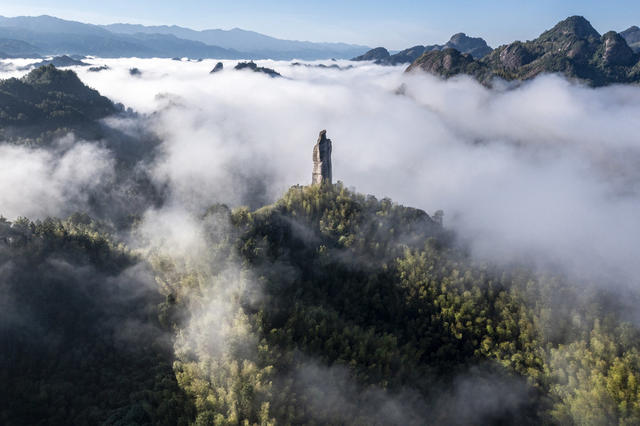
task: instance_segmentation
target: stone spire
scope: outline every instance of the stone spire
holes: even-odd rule
[[[319,135],[318,141],[314,147],[313,154],[313,162],[312,183],[313,185],[325,183],[332,184],[332,168],[331,161],[332,143],[330,139],[326,138],[326,130],[322,130]]]

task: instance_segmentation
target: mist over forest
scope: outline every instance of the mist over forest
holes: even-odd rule
[[[464,74],[446,79],[426,73],[405,73],[406,65],[382,66],[366,61],[255,61],[281,75],[233,69],[237,60],[222,60],[223,70],[210,74],[219,61],[85,57],[86,66],[27,68],[39,59],[4,59],[0,65],[0,121],[0,324],[1,424],[231,424],[637,424],[640,420],[640,318],[637,307],[640,285],[640,167],[640,86],[612,85],[595,88],[557,74],[543,74],[524,82],[495,81],[491,88]],[[333,184],[310,185],[314,143],[323,128],[332,141]]]

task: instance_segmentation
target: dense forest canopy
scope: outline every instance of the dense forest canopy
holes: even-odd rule
[[[110,100],[84,85],[73,71],[67,70],[58,70],[54,65],[46,65],[35,69],[21,79],[12,78],[0,82],[0,124],[4,138],[11,138],[18,131],[32,136],[62,128],[77,128],[90,126],[96,120],[118,112],[118,108]]]
[[[299,424],[543,424],[636,424],[640,418],[637,381],[640,360],[638,328],[612,307],[618,302],[597,286],[569,282],[560,276],[536,274],[525,266],[504,269],[473,261],[452,234],[421,211],[354,193],[339,184],[291,188],[277,203],[254,211],[215,205],[199,218],[206,252],[168,253],[160,248],[136,255],[114,242],[107,228],[80,214],[63,221],[3,221],[0,236],[3,276],[3,376],[5,405],[1,415],[4,424],[25,424],[45,419],[46,425],[72,419],[74,424]],[[147,277],[153,273],[157,286]]]

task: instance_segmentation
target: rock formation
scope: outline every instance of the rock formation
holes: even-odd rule
[[[332,144],[331,140],[326,137],[326,130],[322,130],[319,135],[318,141],[314,147],[313,154],[313,162],[312,183],[313,185],[326,183],[331,184],[332,182],[332,169],[331,160]]]
[[[440,50],[443,50],[447,48],[453,48],[462,53],[470,54],[475,59],[479,59],[487,55],[492,52],[492,48],[488,46],[485,40],[479,37],[470,37],[463,33],[458,33],[453,35],[450,39]]]
[[[415,62],[408,67],[406,71],[411,72],[418,69],[447,78],[459,74],[470,74],[469,68],[479,72],[482,65],[475,61],[470,54],[464,54],[453,48],[448,48],[442,51],[438,50],[431,51],[424,54]]]
[[[368,51],[364,54],[359,56],[352,59],[354,61],[380,61],[385,63],[389,60],[390,56],[388,50],[383,47],[378,47]]]
[[[268,75],[273,78],[274,77],[281,77],[281,75],[273,69],[265,67],[259,67],[252,61],[248,62],[239,62],[234,68],[234,70],[241,70],[248,69],[254,72],[263,73]]]
[[[100,66],[93,66],[89,68],[88,69],[89,72],[99,72],[109,70],[111,69],[106,65],[102,65]]]
[[[601,37],[604,44],[602,48],[602,64],[605,66],[633,66],[638,60],[638,58],[633,51],[628,45],[623,37],[614,31],[609,31]]]
[[[224,66],[222,62],[217,62],[217,63],[214,68],[210,71],[210,74],[216,73],[222,71],[224,68]]]

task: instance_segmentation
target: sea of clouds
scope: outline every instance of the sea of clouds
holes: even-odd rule
[[[168,215],[181,211],[197,213],[215,202],[256,207],[274,201],[291,185],[311,182],[311,152],[319,131],[326,128],[333,143],[333,176],[348,187],[432,212],[441,208],[445,213],[445,224],[470,243],[475,256],[503,262],[527,259],[558,265],[585,277],[637,283],[639,274],[640,206],[640,87],[616,86],[594,89],[550,74],[519,85],[498,83],[491,90],[464,76],[446,81],[426,74],[406,74],[403,67],[383,67],[367,63],[325,62],[351,68],[342,70],[293,65],[289,62],[259,61],[259,65],[277,69],[282,79],[248,71],[233,71],[234,61],[224,61],[224,72],[208,74],[217,61],[90,58],[84,61],[111,69],[92,73],[85,67],[72,67],[86,84],[138,113],[139,126],[157,135],[162,140],[154,160],[145,166],[155,182],[169,189]],[[30,148],[4,146],[0,162],[0,196],[2,212],[6,217],[60,215],[82,208],[82,192],[113,174],[113,161],[100,146],[80,145],[56,153]],[[6,63],[0,77],[20,76],[26,73]],[[106,121],[129,132],[132,119]],[[162,220],[162,212],[155,211],[148,216]],[[136,76],[128,71],[135,67],[142,72]]]

